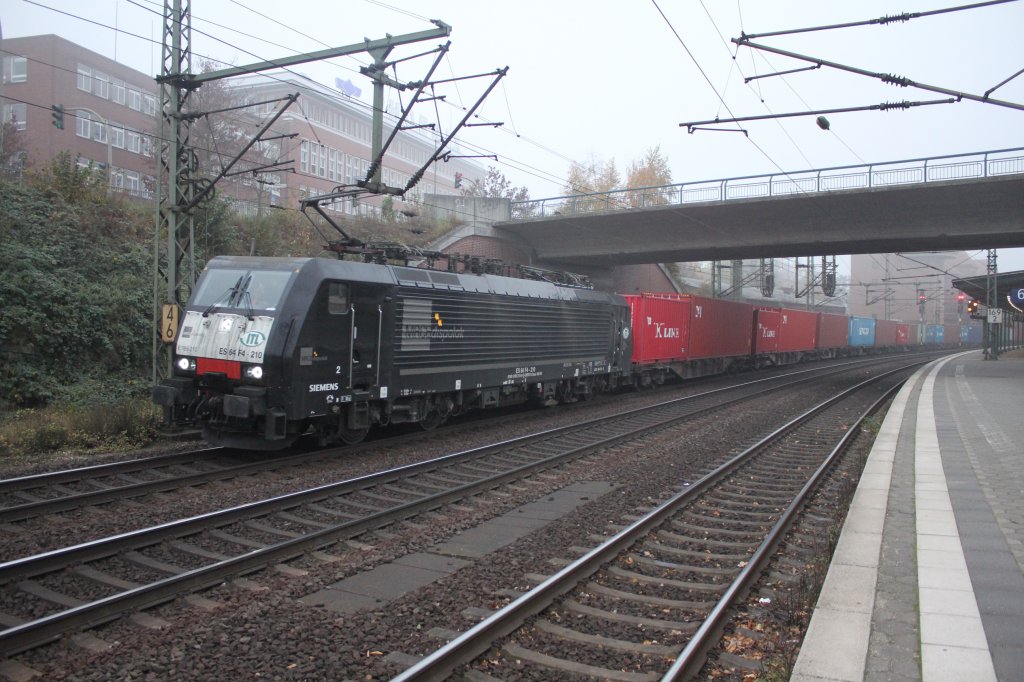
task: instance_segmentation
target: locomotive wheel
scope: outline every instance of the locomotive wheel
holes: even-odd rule
[[[341,442],[347,445],[354,445],[363,441],[369,431],[369,427],[356,429],[340,428],[338,433],[338,437]]]
[[[435,429],[446,421],[446,416],[436,409],[431,409],[419,423],[421,427],[424,431],[430,431]]]

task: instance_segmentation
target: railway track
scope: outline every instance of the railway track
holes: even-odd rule
[[[0,480],[0,523],[11,523],[62,512],[196,486],[294,467],[386,446],[399,446],[410,441],[421,442],[426,433],[420,432],[389,436],[357,445],[303,452],[283,456],[279,453],[257,453],[234,451],[218,447],[205,447],[190,451],[32,475]],[[480,428],[476,419],[436,431],[448,435],[461,429]],[[514,413],[497,419],[517,420],[523,417]]]
[[[401,435],[359,445],[284,456],[228,454],[222,448],[202,448],[191,451],[0,480],[0,524],[24,521],[37,517],[165,492],[304,465],[311,462],[379,447],[383,444],[396,445],[424,437],[421,433]],[[801,376],[807,377],[834,371],[834,366],[799,371],[760,381],[787,381],[786,377]],[[445,431],[478,428],[476,420],[448,427]],[[863,364],[863,360],[841,364],[848,367]],[[511,419],[521,419],[514,414]]]
[[[537,679],[577,675],[599,679],[631,682],[686,679],[697,673],[717,641],[730,609],[758,578],[806,500],[841,455],[860,423],[903,384],[908,367],[869,379],[817,405],[682,490],[614,536],[553,575],[535,577],[538,585],[393,679],[403,681],[445,679],[454,672],[481,672],[494,678]],[[885,386],[881,397],[868,389],[877,383]]]
[[[249,572],[325,548],[337,542],[560,465],[591,452],[737,401],[755,399],[780,388],[820,378],[822,371],[806,371],[780,379],[762,379],[729,389],[719,389],[633,411],[616,418],[605,418],[325,486],[7,562],[0,566],[0,654],[9,655],[31,648],[63,634],[111,620],[124,613],[155,605]]]

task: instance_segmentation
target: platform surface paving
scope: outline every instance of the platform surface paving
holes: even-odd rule
[[[925,366],[910,379],[894,401],[876,438],[791,679],[801,681],[922,680],[926,682],[1024,680],[1024,421],[1024,360],[1019,351],[988,362],[976,351],[948,357]]]

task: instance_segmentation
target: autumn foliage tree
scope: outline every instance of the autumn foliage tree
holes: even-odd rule
[[[602,161],[592,156],[587,163],[572,162],[569,169],[567,182],[563,189],[566,195],[591,195],[574,198],[572,212],[598,212],[618,207],[617,198],[610,192],[621,188],[621,179],[613,159]]]
[[[669,194],[663,190],[649,188],[659,188],[672,184],[672,176],[667,157],[660,151],[660,144],[648,149],[642,158],[633,161],[628,170],[626,187],[632,190],[641,190],[628,193],[628,203],[633,208],[654,205],[663,205],[670,202]]]
[[[594,212],[628,207],[632,208],[669,203],[669,193],[658,188],[672,183],[672,176],[667,157],[661,151],[659,145],[648,149],[642,156],[631,163],[627,170],[626,181],[623,185],[613,159],[601,161],[593,157],[586,163],[571,162],[567,181],[563,190],[566,195],[576,195],[570,200],[573,212]]]

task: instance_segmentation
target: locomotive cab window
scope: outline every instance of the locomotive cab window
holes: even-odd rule
[[[285,290],[292,276],[292,271],[231,269],[212,268],[205,271],[197,285],[197,289],[192,300],[192,305],[208,307],[211,312],[216,308],[228,308],[259,311],[276,311],[281,301]]]
[[[343,315],[348,313],[350,309],[349,300],[349,288],[347,284],[338,282],[331,282],[329,285],[328,300],[328,310],[331,315]]]

